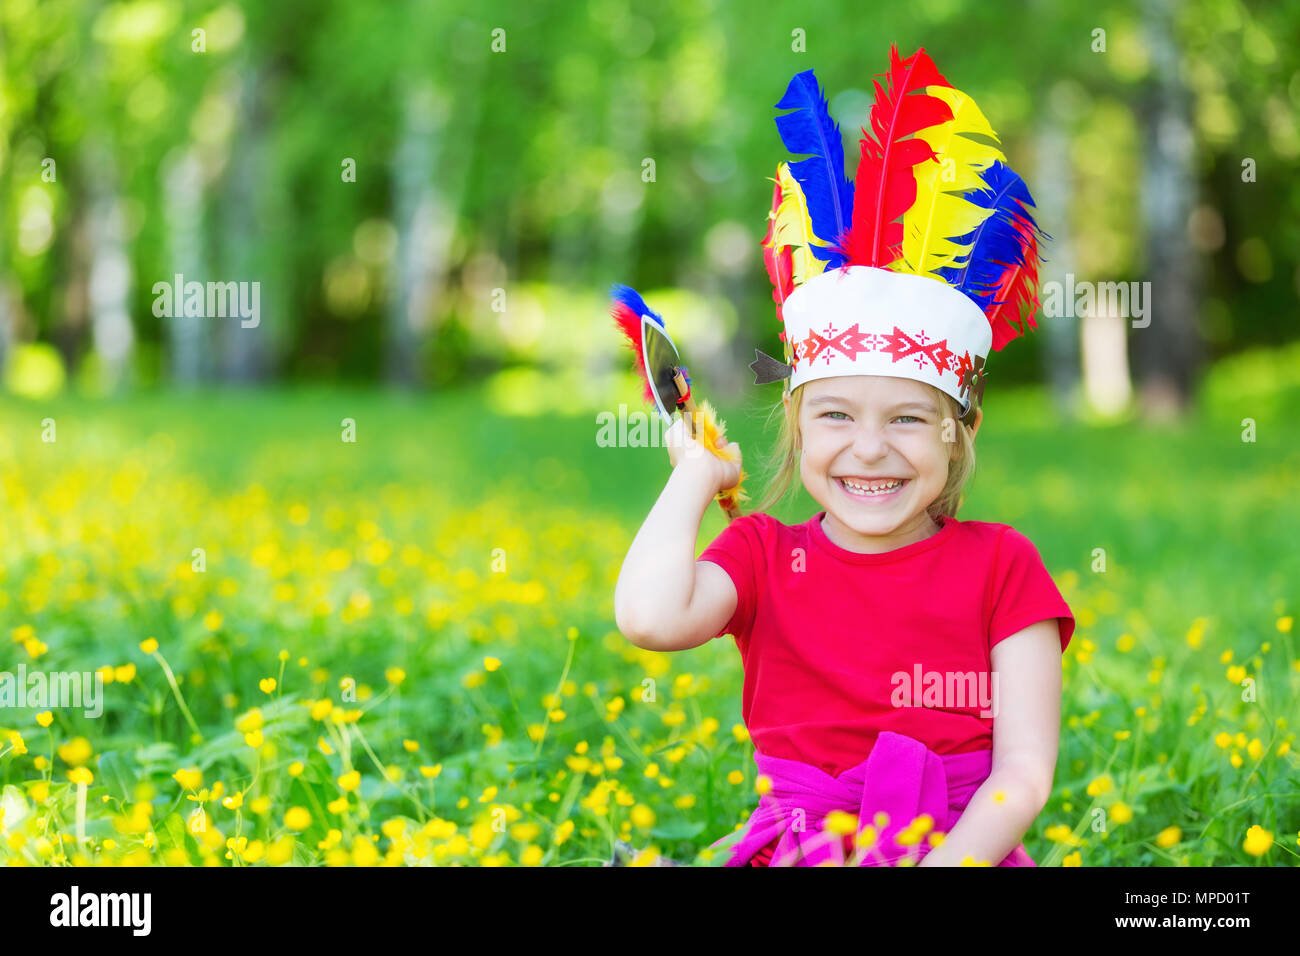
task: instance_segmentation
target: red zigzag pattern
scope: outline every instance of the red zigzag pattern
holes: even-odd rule
[[[856,322],[851,328],[837,333],[831,324],[822,335],[810,329],[807,337],[796,345],[792,366],[797,369],[802,361],[809,365],[820,356],[830,363],[832,349],[851,359],[861,353],[879,351],[891,355],[894,363],[910,357],[922,369],[928,362],[941,374],[953,374],[960,383],[964,374],[974,367],[968,350],[959,356],[947,348],[947,339],[931,342],[923,331],[912,336],[895,326],[892,333],[861,332]]]

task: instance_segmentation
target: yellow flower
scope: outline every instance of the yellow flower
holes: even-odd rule
[[[632,809],[629,815],[632,823],[638,828],[647,829],[653,825],[656,818],[654,812],[647,806],[643,804],[637,804]]]
[[[846,835],[856,833],[858,825],[858,819],[856,815],[838,810],[834,810],[825,816],[824,828],[839,835]]]
[[[346,812],[348,808],[348,803],[346,795],[342,795],[336,799],[327,803],[327,810],[332,813],[337,815]]]
[[[750,739],[747,729],[743,724],[737,723],[732,728],[733,735],[737,742],[744,743]]]
[[[530,845],[524,849],[519,858],[521,864],[525,866],[536,866],[540,864],[543,858],[544,853],[540,847],[535,845]]]
[[[572,835],[575,825],[571,819],[563,821],[556,829],[553,839],[554,844],[558,846],[562,844]]]
[[[291,777],[296,777],[302,774],[306,766],[300,761],[293,761],[288,768],[288,772]]]
[[[1177,844],[1181,839],[1181,831],[1179,827],[1175,826],[1170,826],[1161,831],[1155,839],[1155,843],[1160,847],[1166,849],[1170,848]]]
[[[115,668],[114,673],[114,680],[118,683],[130,683],[134,678],[136,674],[136,668],[133,662]]]
[[[85,763],[92,754],[91,745],[86,738],[78,736],[67,743],[57,748],[58,755],[66,763],[75,766]]]
[[[39,726],[47,728],[51,725],[53,718],[51,711],[45,711],[36,715],[36,721]]]
[[[244,735],[244,739],[247,746],[254,749],[260,748],[264,744],[264,739],[262,731],[258,729]]]
[[[35,784],[30,788],[29,793],[33,801],[38,804],[42,804],[49,798],[49,786],[46,782],[42,781]],[[2,825],[3,809],[0,809],[0,823]]]
[[[755,781],[755,790],[761,796],[770,792],[772,788],[773,782],[769,776],[760,774]]]
[[[1282,633],[1290,633],[1293,627],[1293,617],[1288,615],[1284,617],[1279,618],[1276,623],[1277,630]]]
[[[1112,781],[1109,775],[1103,775],[1090,782],[1087,787],[1087,795],[1095,797],[1107,792],[1112,789]]]
[[[1062,867],[1081,867],[1081,856],[1080,852],[1076,850],[1064,857],[1062,861]]]
[[[1118,650],[1122,653],[1128,653],[1135,645],[1135,637],[1131,634],[1125,633],[1118,638],[1116,644]]]
[[[140,643],[139,646],[141,651],[146,654],[152,654],[158,649],[158,643],[156,639],[150,637]]]
[[[1133,817],[1133,812],[1124,802],[1116,802],[1111,809],[1111,817],[1113,821],[1119,824],[1129,823]]]
[[[1258,825],[1254,825],[1249,828],[1242,848],[1248,853],[1255,856],[1262,856],[1273,846],[1273,834]]]
[[[1081,840],[1076,836],[1068,825],[1062,824],[1047,827],[1044,831],[1044,835],[1049,839],[1055,842],[1063,843],[1070,846],[1077,846],[1081,845]]]
[[[498,658],[490,656],[483,657],[483,665],[485,669],[490,672],[494,672],[501,666],[501,662]]]
[[[389,683],[396,685],[400,685],[405,679],[406,675],[403,669],[396,667],[390,667],[385,672],[385,676]]]
[[[242,807],[243,801],[243,792],[239,791],[225,798],[222,802],[227,809],[238,809]]]
[[[1222,749],[1225,749],[1231,745],[1232,741],[1232,736],[1226,732],[1220,732],[1214,739],[1217,746]]]
[[[182,789],[189,790],[196,790],[201,786],[203,777],[202,771],[195,766],[194,768],[183,768],[172,775]]]
[[[1239,685],[1246,676],[1246,670],[1244,666],[1238,665],[1234,665],[1227,668],[1226,675],[1229,682],[1235,685]]]
[[[235,720],[235,727],[241,734],[247,734],[264,726],[263,716],[259,708],[254,707],[244,714],[239,717]]]
[[[438,777],[442,769],[441,763],[430,766],[420,766],[421,775],[427,778],[434,778]]]
[[[733,770],[728,775],[727,779],[730,784],[735,785],[741,784],[744,780],[744,774],[738,770]]]
[[[215,609],[210,611],[204,616],[203,623],[207,630],[215,632],[221,627],[224,619],[221,613]]]
[[[311,817],[310,813],[306,808],[299,806],[293,806],[285,813],[284,820],[285,827],[291,830],[298,831],[306,830],[311,824]]]
[[[70,781],[79,784],[88,785],[93,782],[93,773],[87,768],[83,766],[76,767],[68,771],[67,776]]]
[[[1257,737],[1248,742],[1247,751],[1252,760],[1259,761],[1265,753],[1265,748]]]
[[[360,784],[361,776],[358,771],[354,770],[340,776],[337,781],[339,787],[346,792],[354,792]]]
[[[631,867],[647,867],[654,866],[659,856],[658,849],[652,846],[636,854],[638,855],[627,865]]]
[[[510,834],[512,838],[518,842],[526,844],[536,839],[541,834],[541,826],[534,822],[521,822],[513,825],[510,829]]]

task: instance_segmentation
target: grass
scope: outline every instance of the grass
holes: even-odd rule
[[[735,828],[756,802],[752,749],[739,716],[742,673],[730,640],[669,656],[640,651],[616,633],[611,600],[622,557],[669,472],[663,448],[599,448],[590,402],[539,417],[505,414],[493,386],[416,399],[358,390],[138,396],[115,403],[10,401],[0,409],[0,670],[104,673],[102,716],[69,707],[0,707],[0,858],[12,864],[329,865],[353,864],[588,865],[609,859],[614,839],[686,860]],[[1011,523],[1035,542],[1075,613],[1079,628],[1066,654],[1061,748],[1053,797],[1024,842],[1039,865],[1295,865],[1300,824],[1300,758],[1293,748],[1300,690],[1292,622],[1298,596],[1300,429],[1283,411],[1295,407],[1295,384],[1250,393],[1228,387],[1242,366],[1217,372],[1196,420],[1176,428],[1060,426],[1037,391],[989,395],[975,479],[960,517]],[[763,446],[762,410],[751,402],[721,406],[753,474]],[[800,489],[775,514],[788,522],[806,520],[817,507]],[[724,515],[713,508],[700,534],[699,550],[723,528]],[[1241,419],[1257,416],[1256,441],[1243,442]],[[54,419],[56,441],[41,441],[44,419]],[[344,419],[354,420],[356,442],[343,442]],[[640,699],[649,678],[656,700]]]

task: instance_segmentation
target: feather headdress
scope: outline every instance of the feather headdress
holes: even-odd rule
[[[870,374],[905,377],[928,382],[956,398],[970,417],[980,398],[985,357],[1035,325],[1039,244],[1045,237],[1034,220],[1033,200],[1024,182],[1007,165],[996,133],[971,96],[951,86],[922,48],[903,60],[891,46],[889,71],[876,82],[868,129],[863,128],[855,181],[846,181],[839,128],[829,117],[825,98],[811,69],[794,76],[776,108],[793,110],[775,118],[781,140],[791,152],[808,158],[778,165],[769,229],[763,241],[764,258],[783,331],[785,364],[761,354],[753,365],[758,383],[789,378],[788,389],[825,375]]]

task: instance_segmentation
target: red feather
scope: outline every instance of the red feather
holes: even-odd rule
[[[1016,216],[1014,223],[1023,250],[1022,265],[1009,265],[1003,273],[993,294],[993,305],[986,311],[993,333],[992,350],[998,351],[1021,334],[1037,328],[1033,318],[1040,305],[1037,289],[1039,260],[1035,227],[1022,217]],[[1021,321],[1021,327],[1017,328],[1012,321]]]
[[[846,263],[887,267],[898,258],[903,236],[902,216],[915,203],[917,188],[913,166],[934,155],[930,146],[922,139],[905,139],[918,131],[952,119],[951,108],[939,98],[915,92],[928,86],[951,86],[922,48],[905,60],[899,60],[896,44],[890,50],[891,64],[885,89],[875,81],[876,96],[870,115],[871,134],[862,128],[861,157],[855,178],[852,227],[839,241],[837,251],[846,255]]]
[[[776,304],[776,311],[778,319],[783,322],[782,307],[785,301],[794,289],[792,254],[790,246],[784,245],[778,248],[770,247],[775,223],[775,214],[781,205],[782,197],[778,168],[778,177],[774,187],[773,203],[767,232],[763,240],[763,252],[764,264],[773,287],[773,299]]]
[[[626,340],[626,344],[634,353],[640,380],[643,384],[643,398],[646,403],[653,404],[654,399],[645,365],[642,344],[642,318],[625,304],[616,300],[611,303],[610,313]]]

